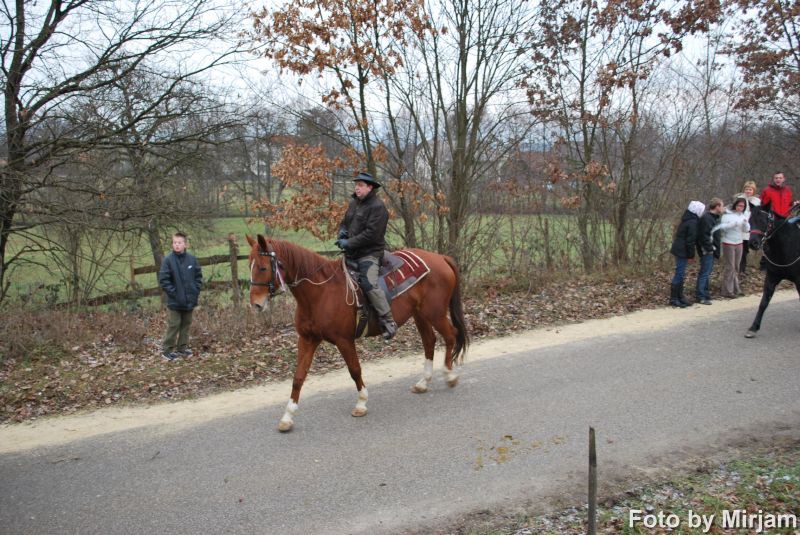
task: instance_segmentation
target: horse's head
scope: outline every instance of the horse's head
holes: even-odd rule
[[[251,247],[249,255],[250,281],[250,305],[262,310],[267,301],[275,295],[281,283],[279,279],[279,264],[277,260],[275,251],[269,247],[264,237],[259,234],[256,240],[246,234],[247,240]]]
[[[764,239],[769,233],[774,221],[774,217],[770,210],[762,210],[760,206],[756,206],[751,209],[750,224],[750,229],[749,245],[752,250],[760,250],[763,246]]]

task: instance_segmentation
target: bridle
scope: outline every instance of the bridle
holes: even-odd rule
[[[751,230],[751,234],[759,235],[763,235],[761,248],[764,258],[771,264],[776,267],[781,268],[789,267],[800,261],[800,256],[793,261],[787,264],[779,264],[770,259],[767,253],[766,246],[767,241],[771,239],[787,222],[789,218],[785,218],[775,227],[775,218],[772,212],[767,212],[768,223],[764,231],[758,230]]]
[[[268,288],[270,299],[277,295],[278,289],[275,283],[276,276],[280,284],[280,290],[286,293],[287,287],[295,287],[306,281],[312,285],[319,286],[325,284],[333,279],[337,275],[335,273],[323,281],[317,282],[311,280],[307,277],[313,275],[323,267],[321,264],[312,274],[298,278],[292,282],[286,283],[284,273],[285,269],[283,263],[278,260],[275,251],[267,251],[259,247],[258,252],[258,256],[269,258],[272,275],[269,282],[260,282],[254,281],[252,276],[253,270],[256,266],[255,262],[251,265],[250,278],[250,286],[264,286]]]
[[[253,268],[257,265],[255,261],[251,267],[250,275],[250,286],[264,286],[268,288],[270,298],[273,298],[277,293],[277,288],[275,284],[276,275],[280,283],[281,290],[285,291],[286,287],[282,273],[283,266],[281,262],[277,260],[276,252],[272,251],[266,251],[260,248],[259,247],[258,256],[265,257],[269,257],[270,267],[272,274],[268,282],[260,282],[254,281],[252,276]]]

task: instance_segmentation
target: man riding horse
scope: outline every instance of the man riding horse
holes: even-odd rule
[[[397,326],[392,316],[391,309],[384,292],[379,288],[378,281],[380,263],[386,246],[385,235],[388,222],[388,212],[383,202],[377,195],[377,189],[382,186],[368,173],[362,172],[352,180],[355,182],[353,198],[341,223],[336,245],[343,250],[347,259],[356,265],[359,273],[359,284],[367,298],[378,314],[383,331],[384,339],[389,340],[396,334]]]

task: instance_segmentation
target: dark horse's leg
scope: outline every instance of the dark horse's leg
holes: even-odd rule
[[[368,393],[362,378],[360,363],[356,352],[355,341],[351,338],[340,338],[334,342],[345,361],[352,379],[355,382],[358,393],[358,397],[356,405],[351,414],[355,417],[360,417],[366,415],[367,411],[367,407]]]
[[[414,314],[414,320],[421,338],[424,350],[425,358],[424,371],[423,378],[418,381],[411,389],[413,393],[426,393],[432,378],[434,351],[436,340],[436,335],[430,323],[429,323],[417,313]]]
[[[293,425],[293,416],[297,409],[299,400],[300,391],[306,378],[308,372],[315,352],[321,342],[320,338],[304,336],[301,335],[298,342],[298,349],[297,360],[292,389],[292,393],[284,414],[279,423],[278,429],[283,432],[291,431]]]
[[[745,335],[746,338],[753,338],[760,329],[762,319],[763,315],[769,304],[777,286],[781,282],[782,278],[773,278],[772,274],[768,271],[765,277],[762,296],[756,316],[751,326]]]

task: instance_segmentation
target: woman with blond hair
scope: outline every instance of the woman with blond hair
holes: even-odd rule
[[[744,198],[747,202],[744,212],[749,223],[751,214],[753,208],[760,206],[761,202],[760,198],[757,195],[757,186],[755,182],[751,180],[744,182],[742,192],[736,195],[736,198]],[[742,249],[742,253],[741,262],[739,266],[739,274],[745,274],[747,265],[747,257],[749,249],[749,235],[743,238]]]

